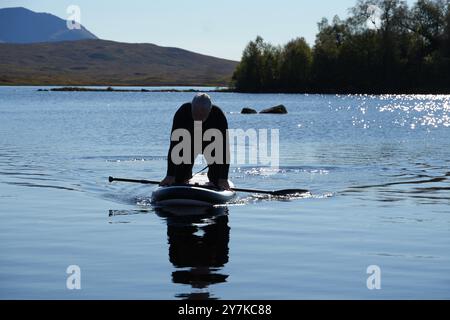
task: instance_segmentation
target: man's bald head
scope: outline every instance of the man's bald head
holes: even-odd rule
[[[202,121],[202,122],[206,121],[209,116],[210,113],[212,108],[212,104],[210,96],[204,93],[200,93],[196,95],[192,101],[192,114],[194,121]]]

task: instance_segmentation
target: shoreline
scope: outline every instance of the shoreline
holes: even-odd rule
[[[239,91],[232,88],[222,87],[213,88],[213,86],[204,86],[205,90],[199,89],[203,86],[188,86],[184,85],[176,86],[154,86],[156,89],[147,89],[140,86],[135,86],[136,89],[131,89],[132,86],[99,86],[95,85],[79,86],[66,86],[42,85],[42,87],[35,90],[39,92],[120,92],[149,93],[199,93],[203,92],[218,93],[229,93],[252,94],[287,94],[310,95],[358,95],[365,96],[388,95],[450,95],[450,91],[436,91],[416,90],[394,91],[365,91],[341,90],[317,91],[313,90],[301,92],[267,91],[268,92],[251,92]],[[38,85],[0,85],[0,88],[5,87],[41,87]],[[147,86],[147,88],[151,87],[153,86]],[[186,89],[181,88],[186,87]]]
[[[185,89],[169,88],[153,89],[147,89],[143,88],[139,89],[122,89],[119,87],[108,86],[104,88],[77,87],[75,86],[63,86],[65,87],[49,88],[41,88],[36,90],[39,92],[124,92],[147,93],[199,93],[203,92],[220,93],[231,93],[254,94],[286,94],[319,95],[449,95],[450,92],[433,92],[416,90],[418,91],[388,92],[367,92],[345,91],[347,90],[339,91],[340,90],[326,92],[328,91],[290,92],[244,92],[229,88],[206,89],[204,90],[191,88],[187,85],[186,87],[191,89]]]
[[[188,89],[169,89],[171,88],[163,89],[147,89],[143,88],[139,89],[117,89],[110,86],[104,88],[99,88],[77,87],[62,87],[58,88],[42,89],[43,88],[36,90],[39,92],[119,92],[154,93],[158,92],[177,93],[190,93],[211,92],[223,92],[221,93],[236,92],[231,89],[214,89],[210,90]]]

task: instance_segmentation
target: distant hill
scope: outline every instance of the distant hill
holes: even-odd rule
[[[75,29],[71,30],[67,28],[66,21],[56,16],[46,13],[37,13],[21,7],[9,8],[0,9],[0,42],[9,43],[30,43],[45,42],[70,41],[88,39],[97,39],[97,37],[82,26],[81,29]]]
[[[211,57],[176,48],[162,47],[152,44],[132,44],[101,40],[81,40],[73,41],[26,44],[18,44],[0,43],[0,85],[135,85],[140,86],[163,85],[204,85],[219,86],[228,84],[238,62]]]
[[[79,30],[69,30],[66,25],[66,21],[48,13],[37,13],[24,8],[0,8],[0,85],[137,85],[141,86],[160,85],[227,85],[238,62],[198,54],[181,49],[162,47],[152,44],[131,44],[100,40],[83,27]]]

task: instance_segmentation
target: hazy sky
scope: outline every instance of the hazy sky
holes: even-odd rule
[[[356,0],[218,0],[138,0],[118,1],[96,0],[27,0],[23,1],[7,0],[0,0],[0,8],[22,6],[37,12],[48,12],[65,19],[69,16],[66,12],[68,5],[78,5],[81,10],[81,23],[88,29],[100,38],[124,42],[154,43],[159,45],[178,47],[201,53],[230,59],[239,60],[246,44],[258,35],[275,44],[282,44],[293,38],[301,36],[305,37],[310,44],[314,43],[318,23],[322,17],[332,18],[336,14],[346,18],[349,8],[355,4]]]

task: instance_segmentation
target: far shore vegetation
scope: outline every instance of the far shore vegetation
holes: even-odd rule
[[[242,59],[233,76],[233,85],[236,91],[258,93],[270,92],[347,93],[450,93],[450,0],[420,0],[410,7],[405,1],[395,0],[359,0],[354,7],[350,9],[350,15],[345,21],[335,16],[331,22],[324,18],[318,25],[319,29],[314,46],[310,47],[303,38],[297,38],[282,46],[275,46],[266,42],[260,36],[248,44],[243,53]]]
[[[46,92],[50,91],[55,92],[167,92],[178,93],[182,92],[186,93],[196,93],[203,92],[206,90],[190,89],[177,89],[173,88],[161,89],[147,89],[145,88],[139,89],[119,88],[121,87],[115,88],[111,87],[111,86],[103,88],[81,87],[75,86],[77,87],[69,87],[45,88],[38,89],[37,91],[42,92]],[[222,88],[218,87],[214,89],[209,89],[205,91],[209,92],[230,92],[233,90],[226,88]]]

